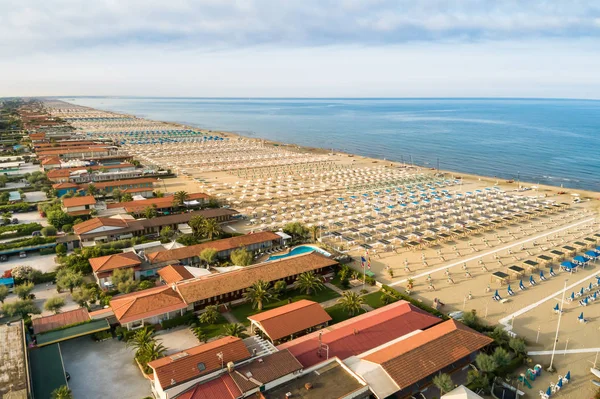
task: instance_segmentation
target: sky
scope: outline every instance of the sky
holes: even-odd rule
[[[205,97],[515,97],[600,98],[600,0],[570,0],[275,0],[0,0],[0,96],[83,96],[87,95]]]

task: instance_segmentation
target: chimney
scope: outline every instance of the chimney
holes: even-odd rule
[[[235,370],[235,366],[234,363],[230,361],[230,362],[227,363],[227,368],[230,373],[234,371]]]
[[[353,329],[353,333],[354,335],[358,335],[359,331],[358,329]]]

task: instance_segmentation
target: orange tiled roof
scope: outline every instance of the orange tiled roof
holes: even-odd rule
[[[168,208],[173,207],[173,196],[167,196],[159,198],[153,198],[141,200],[117,203],[107,204],[107,209],[118,208],[125,208],[127,212],[137,212],[145,210],[148,206],[152,207],[156,207],[157,209]],[[192,193],[188,195],[188,200],[192,200],[205,199],[210,197],[206,194],[200,193]]]
[[[133,252],[126,252],[94,258],[89,259],[89,262],[94,272],[100,272],[111,271],[115,269],[129,267],[133,267],[141,265],[141,262],[137,255]]]
[[[44,159],[41,162],[42,165],[49,165],[61,164],[60,158],[58,157],[48,157]]]
[[[229,374],[225,374],[217,378],[213,379],[207,382],[198,383],[191,388],[185,391],[181,394],[177,396],[177,399],[236,399],[240,397],[242,393],[237,386]]]
[[[67,198],[63,199],[63,205],[68,208],[71,207],[90,205],[96,204],[96,199],[92,196],[80,196],[82,197],[77,197]]]
[[[68,182],[64,182],[66,183],[60,183],[54,184],[51,186],[55,189],[72,188],[78,188],[80,187],[76,184]]]
[[[201,253],[203,249],[209,248],[213,248],[219,252],[244,247],[255,244],[281,239],[281,237],[272,232],[260,232],[258,233],[248,234],[204,243],[180,248],[153,253],[148,255],[149,263],[156,263],[172,261],[176,261],[197,256]]]
[[[175,286],[187,303],[191,303],[240,290],[244,290],[259,280],[269,282],[279,280],[305,272],[337,265],[335,261],[313,252],[308,254],[293,256],[270,262],[245,267],[232,272],[209,275],[190,280],[180,282]]]
[[[491,338],[477,332],[456,321],[451,319],[409,337],[368,355],[362,359],[379,364],[402,390],[419,381],[424,379],[455,362],[468,356],[493,342]]]
[[[248,319],[259,322],[266,334],[273,340],[277,340],[305,330],[312,327],[322,324],[331,320],[329,314],[321,307],[319,303],[307,300],[302,300],[289,304],[248,317]]]
[[[157,178],[136,178],[138,179],[115,180],[116,181],[101,182],[93,183],[97,189],[102,189],[108,187],[116,187],[124,185],[134,184],[147,183],[153,183],[157,182]]]
[[[114,218],[102,218],[96,217],[80,223],[73,226],[74,233],[79,235],[84,234],[100,227],[107,226],[125,228],[127,227],[127,223],[123,220]]]
[[[218,370],[229,362],[237,362],[252,357],[242,339],[236,337],[228,336],[209,343],[193,347],[148,363],[151,368],[153,368],[160,384],[164,388],[191,380],[198,377]],[[217,353],[223,353],[223,362],[217,357]],[[201,363],[203,366],[201,372],[199,366]]]
[[[32,326],[35,334],[38,334],[58,328],[82,322],[89,321],[90,317],[86,308],[79,308],[74,310],[63,312],[48,316],[32,319]]]
[[[178,294],[170,287],[161,286],[115,297],[110,301],[110,305],[116,317],[121,324],[161,315],[170,312],[186,308],[187,306]]]
[[[180,265],[169,265],[160,269],[158,272],[159,276],[169,285],[173,283],[188,279],[195,278],[184,266]]]
[[[37,151],[38,156],[59,155],[69,153],[78,153],[97,152],[102,151],[104,152],[109,151],[109,147],[105,146],[88,146],[84,147],[64,147],[66,148],[54,147],[49,150],[41,150]]]

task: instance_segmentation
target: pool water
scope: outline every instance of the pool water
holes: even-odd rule
[[[281,255],[273,255],[268,258],[268,261],[271,261],[280,259],[292,256],[308,253],[314,251],[316,251],[326,256],[329,256],[330,254],[316,247],[308,246],[304,245],[302,246],[298,246],[292,249],[289,253]]]

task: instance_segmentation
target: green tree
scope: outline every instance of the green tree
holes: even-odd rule
[[[362,308],[362,304],[364,303],[364,299],[354,292],[350,291],[344,291],[341,298],[338,299],[338,302],[350,316],[354,316],[360,312]]]
[[[57,255],[61,256],[66,255],[67,251],[67,249],[65,245],[63,244],[59,244],[55,247],[55,251]]]
[[[121,202],[129,202],[133,201],[133,198],[131,194],[129,193],[124,193],[121,198],[120,201]]]
[[[118,202],[123,202],[121,201],[122,199],[123,193],[120,189],[116,188],[111,191],[111,194],[114,200]]]
[[[73,301],[82,307],[86,307],[93,303],[97,301],[100,295],[99,289],[96,285],[95,287],[82,287],[78,290],[73,292],[72,295]]]
[[[527,350],[527,349],[525,341],[521,338],[511,338],[508,343],[509,347],[517,354],[522,354],[520,355],[526,354]]]
[[[281,280],[278,281],[274,283],[273,289],[274,293],[279,297],[280,295],[284,293],[284,292],[287,288],[287,284],[285,281]]]
[[[440,373],[435,376],[434,377],[432,381],[435,386],[439,389],[440,389],[440,396],[451,391],[454,387],[454,384],[449,374],[444,373]]]
[[[223,326],[223,335],[226,336],[231,336],[241,338],[245,338],[248,336],[245,332],[245,327],[241,324],[235,323],[231,323]]]
[[[271,289],[269,283],[262,280],[258,280],[248,288],[244,294],[244,297],[248,300],[252,302],[253,307],[261,311],[262,311],[264,303],[268,303],[270,300],[276,299],[276,295],[272,288]]]
[[[290,235],[296,240],[304,239],[308,234],[308,229],[302,224],[298,222],[293,222],[285,225],[283,229],[283,232]]]
[[[497,347],[494,352],[492,356],[497,367],[500,368],[508,366],[511,360],[511,357],[508,351],[507,351],[501,347]]]
[[[380,298],[381,302],[385,304],[386,305],[394,302],[397,301],[397,296],[396,298],[393,294],[386,290],[381,290],[381,296]]]
[[[165,356],[167,350],[162,343],[161,343],[156,340],[152,340],[148,345],[144,347],[142,351],[136,354],[139,362],[144,366],[145,372],[147,369],[147,363]]]
[[[47,212],[47,219],[48,223],[55,227],[57,229],[61,228],[63,225],[72,223],[73,218],[64,212],[60,209],[55,209]]]
[[[9,294],[9,290],[7,286],[5,285],[0,285],[0,303],[4,304],[5,299],[7,298]]]
[[[98,194],[98,190],[96,187],[93,183],[89,183],[87,187],[87,193],[92,196],[96,196]]]
[[[60,297],[52,297],[48,299],[47,299],[45,303],[44,304],[44,309],[48,311],[54,312],[56,314],[60,312],[61,308],[65,306],[65,302],[64,298]]]
[[[158,190],[154,192],[154,196],[157,198],[162,198],[164,197],[164,193],[162,191]]]
[[[210,218],[212,219],[205,219],[203,229],[203,234],[208,237],[209,240],[213,240],[213,237],[218,236],[220,235],[222,231],[220,226],[218,222],[214,219]]]
[[[495,340],[498,345],[504,345],[508,344],[510,338],[502,325],[499,325],[495,327],[493,331],[489,333],[490,337]]]
[[[488,394],[490,390],[490,378],[485,374],[476,369],[473,370],[469,370],[467,374],[467,384],[473,387],[473,390],[482,390]]]
[[[11,271],[12,276],[16,279],[26,280],[31,282],[36,277],[42,274],[39,270],[34,269],[28,265],[19,265],[14,267]]]
[[[231,252],[230,257],[231,260],[234,265],[241,266],[247,266],[251,264],[252,264],[253,258],[253,257],[252,253],[243,248],[239,248]]]
[[[34,284],[31,282],[27,283],[25,283],[18,285],[14,287],[14,293],[21,299],[27,299],[34,288]]]
[[[463,313],[462,320],[463,323],[469,327],[474,328],[478,326],[480,324],[479,319],[477,315],[475,310],[471,310],[473,311]]]
[[[20,315],[24,318],[31,314],[40,314],[41,312],[39,308],[35,304],[33,300],[29,299],[23,300],[16,300],[18,301],[3,304],[2,308],[4,313],[10,317],[16,315]]]
[[[204,248],[206,249],[202,250],[199,256],[201,260],[203,260],[206,264],[210,265],[214,262],[217,256],[217,250],[213,248]]]
[[[185,191],[177,191],[179,192],[175,192],[173,196],[173,202],[174,206],[183,206],[183,205],[185,201],[188,197],[188,193]]]
[[[210,324],[214,324],[219,319],[220,315],[220,314],[216,305],[210,305],[205,308],[203,313],[198,318],[201,323]]]
[[[41,234],[46,237],[51,236],[56,236],[57,232],[57,228],[56,228],[52,226],[48,226],[41,229]],[[62,225],[61,226],[62,228]]]
[[[160,234],[161,238],[165,241],[171,241],[174,237],[176,233],[171,227],[167,226],[166,226],[161,229]]]
[[[149,327],[145,327],[136,331],[132,338],[127,341],[126,344],[127,347],[131,347],[135,349],[137,353],[141,352],[153,342],[155,342],[155,332],[153,328]]]
[[[111,280],[113,284],[117,287],[118,291],[122,293],[128,293],[132,292],[136,290],[139,283],[134,280],[134,270],[130,268],[123,268],[121,269],[115,269],[112,274]]]
[[[340,280],[344,280],[347,279],[351,272],[351,270],[348,265],[344,265],[346,264],[342,265],[337,273],[338,277],[339,275]]]
[[[484,353],[480,353],[475,357],[475,362],[477,366],[480,371],[486,374],[492,373],[497,369],[497,365],[493,357]]]
[[[195,215],[197,216],[192,217],[188,224],[192,229],[194,236],[198,238],[205,236],[205,230],[206,220],[203,216],[199,215]]]
[[[139,283],[137,287],[137,290],[140,291],[147,289],[153,288],[156,286],[155,283],[149,280],[144,280]]]
[[[208,340],[208,338],[204,331],[202,327],[195,325],[194,325],[190,327],[190,329],[193,335],[197,338],[199,342],[206,343]]]
[[[71,391],[67,386],[63,385],[51,392],[51,399],[73,399],[73,395]]]
[[[56,278],[57,288],[62,289],[68,289],[72,295],[74,289],[79,286],[83,283],[83,276],[81,272],[77,271],[67,268],[61,268],[58,272]]]
[[[306,295],[311,295],[312,292],[321,290],[325,287],[321,276],[311,271],[300,274],[296,279],[295,284],[298,289],[306,293]]]
[[[310,232],[312,239],[313,242],[316,242],[317,240],[318,235],[320,231],[320,227],[317,225],[313,225],[308,228],[309,233]]]
[[[151,219],[156,217],[157,216],[157,212],[156,208],[148,206],[149,207],[146,207],[144,211],[144,215],[147,219]]]

